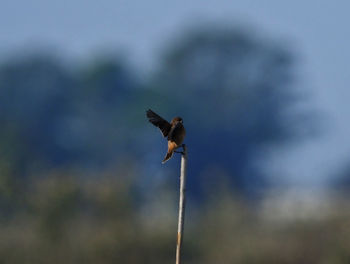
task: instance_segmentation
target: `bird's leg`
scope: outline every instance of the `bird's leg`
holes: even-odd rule
[[[184,148],[185,144],[183,144],[179,147],[182,147],[183,151],[174,151],[175,153],[179,153],[183,155],[186,154],[184,152]]]

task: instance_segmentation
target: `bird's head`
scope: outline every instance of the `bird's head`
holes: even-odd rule
[[[171,123],[174,124],[179,123],[183,123],[183,121],[181,117],[176,117],[172,119]]]

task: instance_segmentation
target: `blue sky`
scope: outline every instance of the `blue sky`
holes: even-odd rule
[[[318,111],[324,117],[322,121],[325,131],[320,137],[310,139],[294,146],[283,148],[271,154],[272,158],[269,164],[270,171],[277,177],[284,177],[288,183],[309,186],[321,183],[334,172],[350,161],[350,124],[349,120],[350,110],[349,102],[350,94],[349,84],[350,38],[350,2],[343,0],[333,1],[311,0],[307,1],[247,0],[226,1],[222,0],[210,1],[194,0],[190,1],[180,0],[175,1],[153,0],[142,1],[128,0],[101,1],[81,0],[59,1],[37,0],[18,1],[2,0],[0,11],[0,57],[15,52],[29,52],[33,49],[47,47],[68,57],[83,59],[103,50],[119,50],[133,62],[142,63],[142,68],[152,69],[157,60],[156,56],[167,41],[190,25],[199,21],[212,22],[226,22],[240,24],[272,39],[280,41],[291,47],[297,55],[298,80],[297,84],[300,91],[309,97],[304,107]]]

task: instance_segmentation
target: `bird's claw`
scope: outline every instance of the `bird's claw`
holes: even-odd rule
[[[182,147],[182,151],[174,151],[175,153],[179,153],[183,155],[185,155],[185,144],[183,144],[179,147]]]

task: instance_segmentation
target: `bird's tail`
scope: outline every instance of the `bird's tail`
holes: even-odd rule
[[[173,154],[173,151],[168,151],[163,161],[162,160],[162,164],[163,164],[171,158]]]

